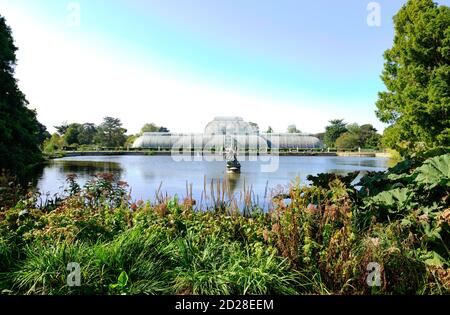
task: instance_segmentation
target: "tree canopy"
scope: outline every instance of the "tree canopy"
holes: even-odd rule
[[[141,129],[141,134],[145,132],[170,132],[168,128],[161,126],[157,126],[156,124],[152,123],[146,123]]]
[[[122,127],[122,122],[117,118],[109,117],[105,117],[102,123],[98,128],[98,131],[96,135],[96,142],[105,147],[113,148],[114,147],[120,147],[124,145],[127,138],[125,134],[128,131]]]
[[[88,145],[93,143],[95,135],[97,134],[97,127],[92,123],[85,123],[79,126],[78,140],[78,143],[82,145]]]
[[[42,157],[40,148],[41,140],[48,136],[45,132],[45,127],[38,122],[35,111],[31,110],[27,107],[28,103],[24,95],[18,87],[17,82],[14,76],[16,61],[16,47],[11,33],[11,29],[7,25],[4,17],[0,16],[0,169],[6,169],[15,174],[20,176],[24,174],[28,167],[40,161]]]
[[[326,127],[326,129],[324,137],[324,143],[329,147],[334,147],[336,141],[343,133],[347,132],[346,124],[343,119],[336,119],[330,121],[330,125]]]
[[[387,146],[395,149],[404,155],[423,149],[428,149],[441,146],[450,147],[450,8],[446,6],[439,6],[431,0],[409,0],[401,9],[394,18],[395,32],[393,47],[384,53],[385,63],[382,78],[386,86],[386,91],[380,92],[377,104],[377,115],[380,120],[390,125],[385,131],[382,142]]]
[[[316,136],[323,140],[328,147],[342,149],[355,149],[359,148],[370,149],[377,149],[380,145],[380,136],[375,128],[370,124],[359,125],[356,123],[347,124],[341,119],[330,120],[330,125],[326,127],[326,132],[323,134],[317,134]]]
[[[379,147],[380,141],[381,136],[377,132],[377,131],[371,124],[367,124],[360,126],[355,123],[346,125],[347,131],[343,133],[337,138],[335,142],[335,146],[340,149],[355,149],[359,148],[370,149],[375,149]]]

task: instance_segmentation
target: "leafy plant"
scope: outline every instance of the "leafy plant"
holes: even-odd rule
[[[128,280],[129,280],[127,273],[124,271],[122,271],[118,277],[117,282],[118,283],[111,284],[110,283],[109,288],[112,292],[116,292],[116,291],[120,292],[124,292],[128,284]]]

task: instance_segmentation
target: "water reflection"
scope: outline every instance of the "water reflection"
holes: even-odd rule
[[[120,164],[116,162],[106,161],[74,161],[56,160],[52,162],[53,166],[57,168],[61,173],[65,173],[67,174],[72,173],[86,175],[94,175],[100,173],[112,173],[116,175],[121,176],[123,172],[123,169]]]
[[[48,164],[38,176],[37,188],[44,193],[60,193],[64,186],[67,174],[75,173],[81,186],[85,184],[92,176],[98,173],[113,173],[122,180],[127,182],[131,189],[131,196],[133,200],[154,200],[156,191],[160,188],[160,192],[172,196],[186,197],[186,183],[192,184],[192,197],[197,200],[201,200],[206,186],[208,190],[212,182],[226,182],[227,188],[231,194],[241,196],[243,192],[251,189],[256,199],[265,202],[265,197],[284,188],[298,177],[303,184],[308,184],[306,176],[329,172],[341,174],[357,171],[381,171],[387,169],[389,160],[381,158],[335,157],[280,157],[277,171],[269,173],[261,173],[261,162],[242,161],[242,174],[227,174],[225,164],[221,162],[192,161],[176,162],[169,156],[106,156],[86,157],[67,158],[55,160]]]
[[[236,187],[237,187],[240,181],[240,174],[238,173],[227,173],[226,176],[227,185],[231,193],[233,193],[236,191]]]

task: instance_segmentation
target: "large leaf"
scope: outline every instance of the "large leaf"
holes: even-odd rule
[[[373,197],[369,198],[367,201],[368,205],[382,207],[388,209],[390,213],[395,213],[399,210],[403,210],[412,206],[413,206],[411,201],[413,193],[412,191],[406,188],[398,188],[382,192]]]
[[[450,154],[446,154],[426,160],[422,166],[416,169],[414,173],[417,175],[414,181],[419,184],[423,185],[429,189],[431,189],[437,186],[446,187],[450,187]]]

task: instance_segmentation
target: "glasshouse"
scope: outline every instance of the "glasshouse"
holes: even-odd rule
[[[241,117],[217,117],[205,127],[204,133],[200,134],[192,133],[148,132],[137,138],[133,145],[134,148],[143,148],[163,150],[176,149],[214,149],[217,151],[222,151],[233,146],[239,149],[255,149],[259,150],[270,149],[319,149],[323,147],[322,142],[317,138],[312,136],[299,133],[260,133],[256,125],[246,122]]]

